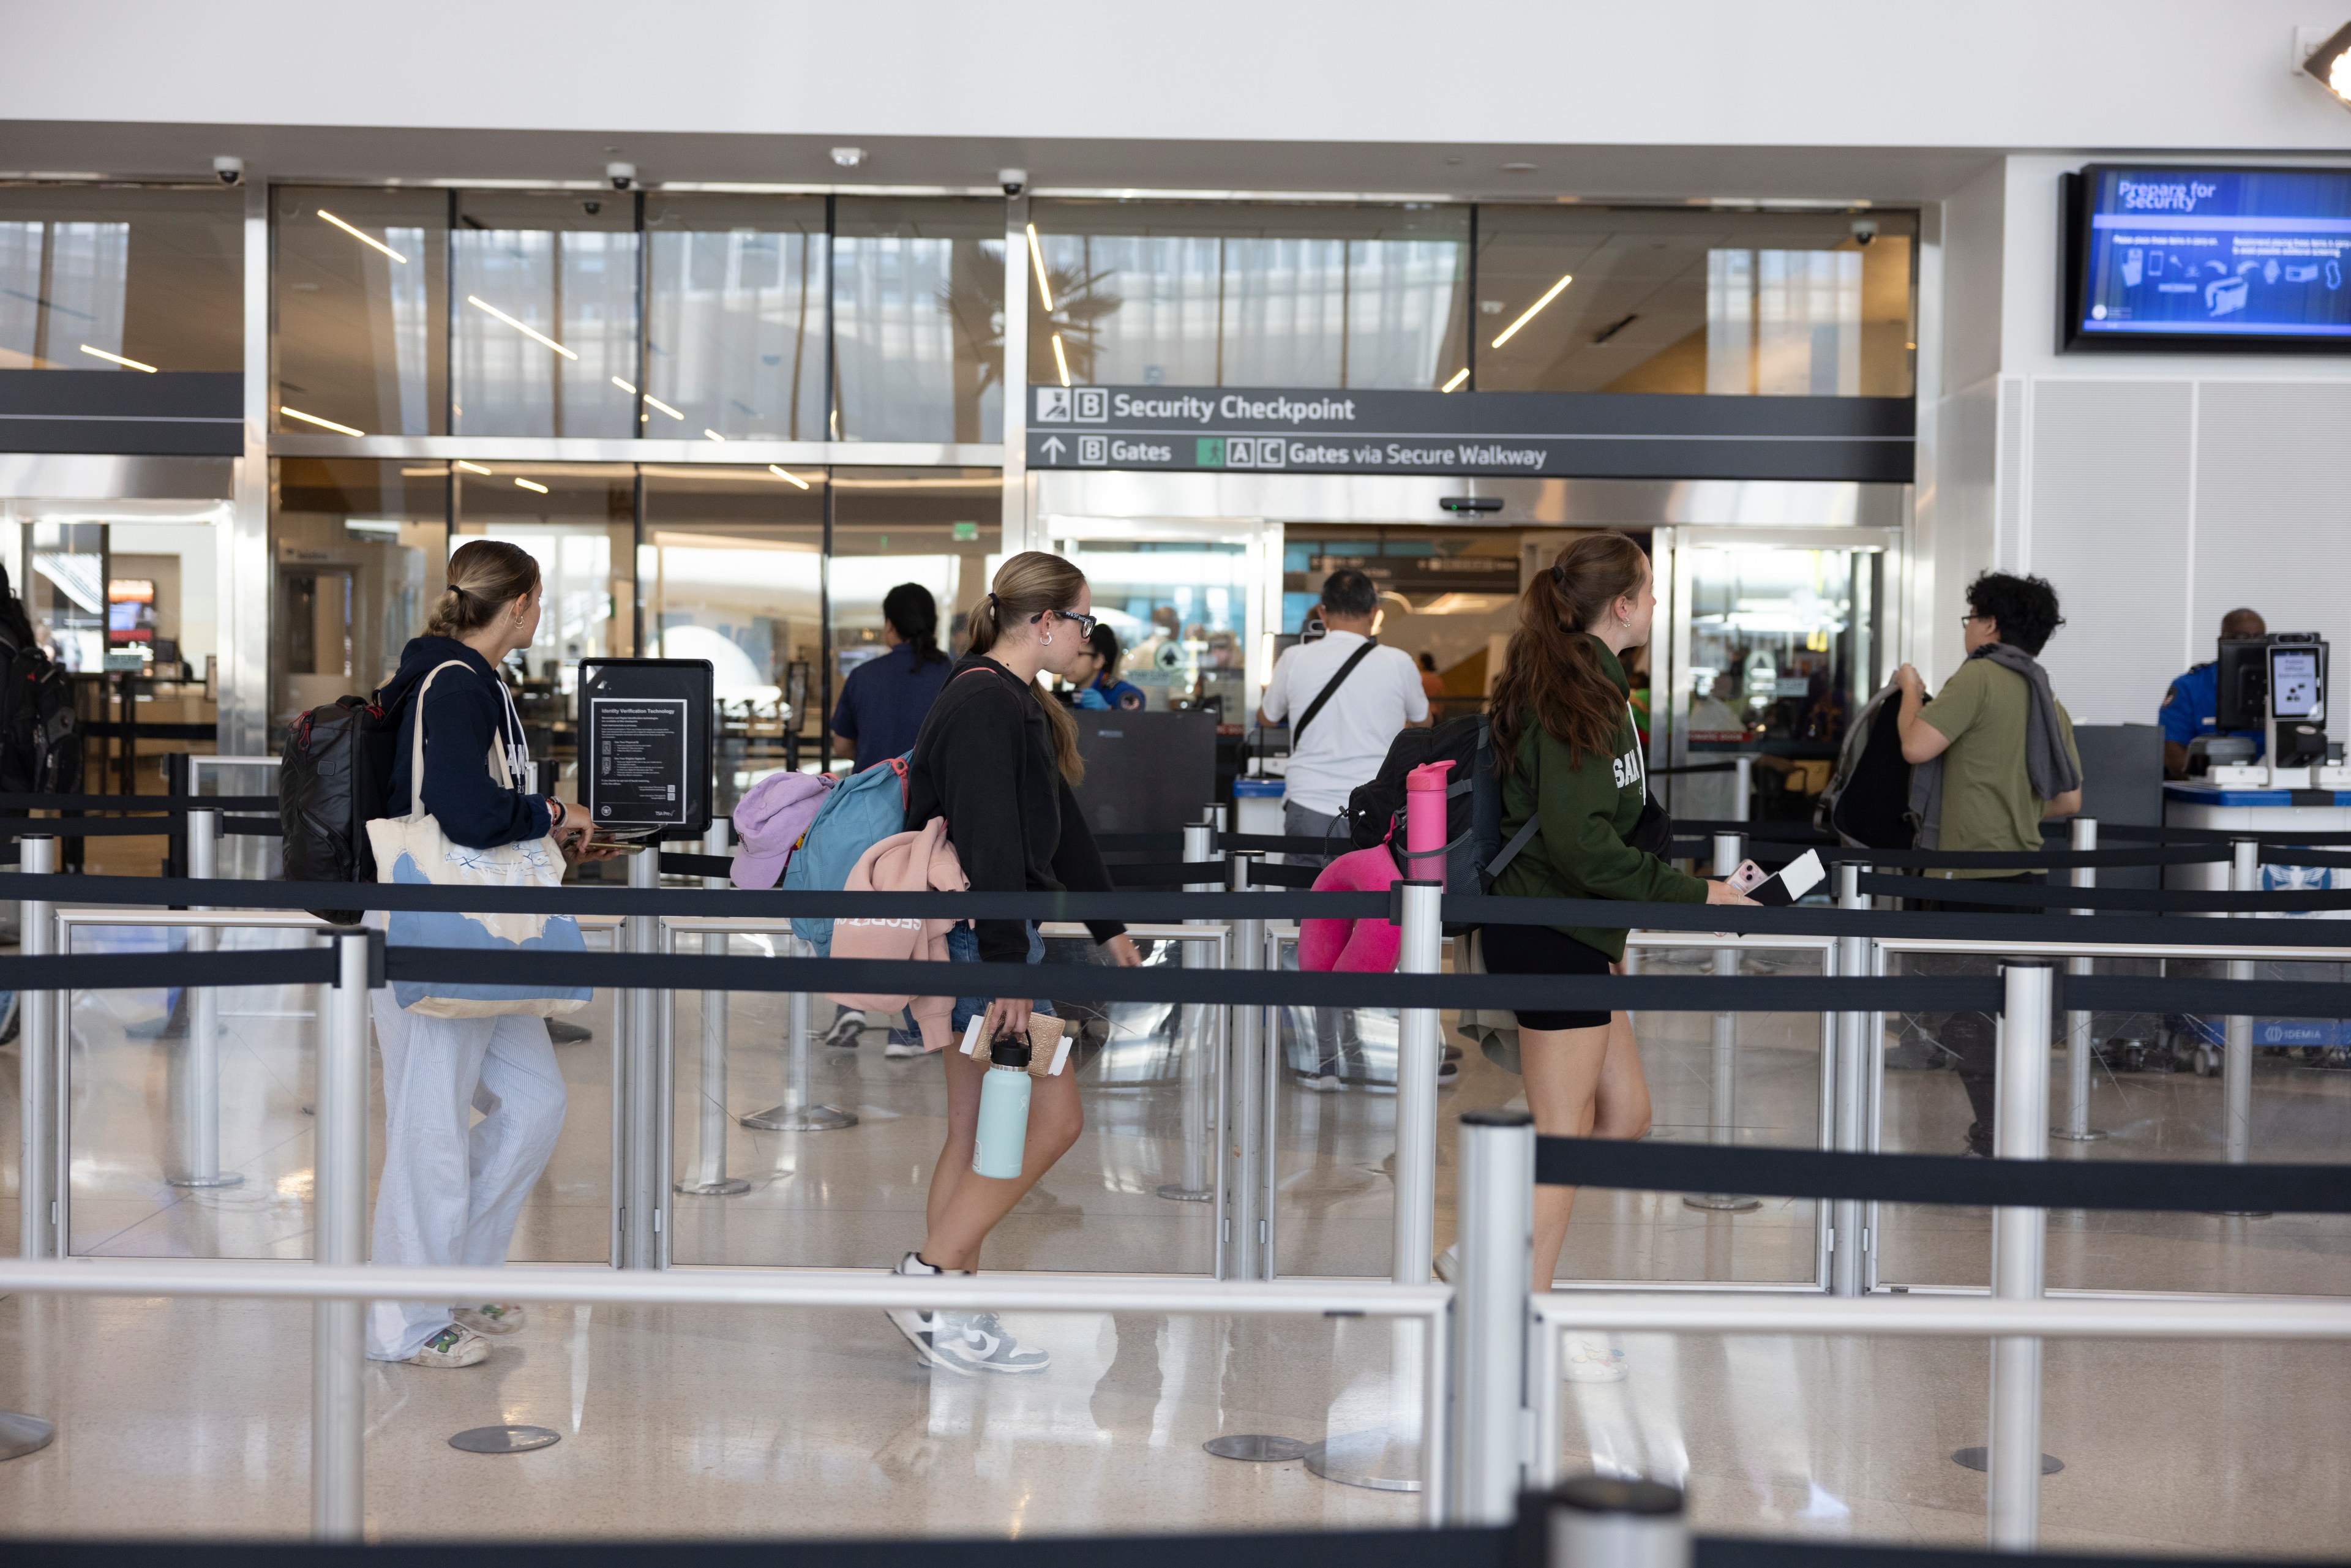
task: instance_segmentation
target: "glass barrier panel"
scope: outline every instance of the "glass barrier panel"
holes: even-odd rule
[[[455,392],[451,416],[451,434],[520,436],[629,437],[638,433],[640,246],[632,198],[549,192],[461,193],[451,243],[450,329]]]
[[[58,185],[0,189],[0,370],[68,370],[150,373],[160,371],[237,371],[243,370],[243,193],[233,190]]]
[[[274,192],[277,402],[273,429],[295,434],[442,434],[447,432],[449,194],[446,191],[277,188]]]
[[[648,435],[697,438],[711,431],[725,437],[824,440],[829,249],[822,197],[647,194],[645,212],[649,289],[645,403],[638,421]]]
[[[1001,440],[1005,206],[997,200],[841,197],[836,201],[833,272],[836,440],[990,444]]]
[[[406,642],[419,634],[444,586],[448,548],[449,467],[438,462],[286,458],[277,460],[269,527],[272,570],[269,682],[272,732],[279,736],[298,715],[349,694],[371,691],[394,674]]]

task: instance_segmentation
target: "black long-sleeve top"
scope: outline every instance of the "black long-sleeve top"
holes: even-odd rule
[[[1071,791],[1059,771],[1047,716],[1033,691],[1000,664],[979,653],[961,658],[925,717],[909,759],[906,829],[916,830],[936,816],[946,819],[946,833],[973,891],[1111,892],[1106,870]],[[1018,963],[1027,957],[1028,932],[1020,920],[980,920],[975,928],[983,961]],[[1087,922],[1096,942],[1106,942],[1125,929],[1117,922]]]

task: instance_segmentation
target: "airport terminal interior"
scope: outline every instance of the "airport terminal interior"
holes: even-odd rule
[[[1673,1529],[1704,1538],[2258,1561],[2351,1559],[2351,998],[2350,940],[2351,779],[2327,660],[2351,630],[2351,22],[2268,1],[2147,11],[2210,47],[2104,57],[2086,22],[2001,3],[1966,26],[1819,0],[1776,32],[1713,0],[1669,19],[1475,0],[1442,53],[1317,38],[1301,6],[1107,18],[1083,41],[1040,7],[905,24],[687,4],[664,39],[602,0],[551,33],[511,4],[422,9],[413,33],[233,0],[224,38],[130,0],[28,17],[0,77],[0,1542],[981,1540],[1511,1528],[1517,1494],[1586,1476],[1671,1488]],[[307,1275],[360,1265],[417,1094],[341,985],[350,916],[267,894],[319,827],[320,739],[446,622],[466,546],[533,571],[493,681],[517,787],[621,848],[558,873],[466,870],[547,906],[448,920],[525,954],[577,915],[576,1007],[434,1016],[434,1039],[527,1039],[533,1079],[465,1079],[444,1108],[479,1185],[533,1094],[559,1113],[515,1193],[512,1245],[406,1262],[509,1270],[521,1329],[479,1305],[411,1362]],[[1051,633],[1056,617],[1115,661],[1030,687],[1085,767],[1066,798],[1099,855],[1135,947],[1098,942],[1028,862],[1035,987],[1066,1024],[1064,1065],[946,1074],[897,1005],[789,977],[843,948],[833,910],[728,891],[839,892],[872,831],[828,875],[806,817],[767,854],[775,800],[848,805],[873,782],[859,705],[938,645]],[[1655,619],[1626,644],[1609,853],[1761,888],[1724,932],[1546,849],[1547,894],[1640,902],[1614,980],[1651,1104],[1637,1170],[1582,1186],[1552,1279],[1527,1277],[1554,1146],[1606,1147],[1617,1077],[1562,1112],[1548,1030],[1425,977],[1513,979],[1455,895],[1529,891],[1488,865],[1510,768],[1462,748],[1451,819],[1377,754],[1511,723],[1541,640],[1520,629],[1611,536],[1638,546]],[[943,1231],[941,1159],[983,1162],[1002,1079],[1016,1078],[1032,1178],[1043,1107],[1081,1105],[1082,1130],[987,1233],[965,1360],[883,1309]],[[1794,1196],[1657,1186],[1672,1159],[1759,1149],[1844,1162]],[[1933,706],[1981,677],[2016,688],[1998,769],[1936,729]],[[1081,572],[1086,594],[998,632],[1031,551]],[[2032,784],[2017,838],[1958,841],[1992,773]],[[1331,732],[1395,799],[1330,823]],[[1391,674],[1290,690],[1359,624]],[[1309,917],[1305,892],[1375,889],[1391,914]],[[2023,1159],[2105,1186],[1994,1188]],[[1558,1568],[1687,1563],[1560,1545]],[[742,987],[643,980],[673,954]],[[1384,679],[1420,722],[1367,714]],[[1457,68],[1487,89],[1423,101]]]

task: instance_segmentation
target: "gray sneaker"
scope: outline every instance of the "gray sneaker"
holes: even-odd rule
[[[913,1309],[886,1309],[885,1317],[898,1329],[925,1363],[964,1375],[971,1375],[975,1370],[959,1355],[948,1354],[942,1342],[962,1339],[960,1331],[947,1327],[947,1321],[959,1315]],[[893,1271],[900,1276],[932,1276],[942,1271],[921,1261],[917,1253],[909,1251]]]
[[[941,1313],[931,1353],[935,1363],[971,1373],[1026,1374],[1042,1372],[1050,1364],[1050,1354],[1042,1349],[1024,1348],[1005,1330],[996,1313]]]

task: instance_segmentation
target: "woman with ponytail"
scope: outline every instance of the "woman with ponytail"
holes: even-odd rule
[[[1527,587],[1491,701],[1494,755],[1501,776],[1504,841],[1539,816],[1541,827],[1496,879],[1495,894],[1541,898],[1729,904],[1752,903],[1723,883],[1689,876],[1627,841],[1647,804],[1646,777],[1622,655],[1646,643],[1656,603],[1647,558],[1630,538],[1612,532],[1583,535]],[[1628,1016],[1620,1009],[1519,1009],[1521,1065],[1530,1108],[1541,1135],[1639,1138],[1650,1126],[1650,1102]],[[1492,973],[1601,975],[1623,960],[1625,928],[1494,925],[1479,932],[1485,967]],[[1533,1280],[1546,1291],[1555,1276],[1575,1193],[1571,1187],[1537,1186],[1534,1197]],[[1614,1382],[1625,1376],[1621,1353],[1571,1336],[1564,1371],[1572,1381]]]
[[[892,588],[882,601],[886,653],[859,664],[845,678],[831,727],[841,748],[853,752],[853,771],[861,771],[883,760],[904,755],[913,745],[925,716],[948,676],[951,662],[937,643],[938,609],[931,591],[910,581]]]
[[[970,645],[922,724],[908,767],[907,830],[941,817],[972,892],[1110,892],[1110,880],[1071,789],[1083,776],[1073,718],[1037,686],[1040,674],[1070,675],[1085,653],[1094,623],[1087,579],[1062,557],[1030,550],[1012,557],[998,570],[986,601],[970,616]],[[987,1232],[1076,1141],[1083,1124],[1073,1072],[1034,1079],[1020,1176],[1003,1180],[977,1175],[972,1163],[986,1058],[943,1051],[948,1099],[947,1135],[929,1187],[925,1242],[897,1265],[901,1275],[974,1272]],[[1043,1371],[1048,1354],[1019,1345],[993,1315],[904,1310],[889,1315],[928,1363],[958,1373]],[[963,961],[1036,964],[1044,951],[1035,925],[1021,919],[984,919],[949,932],[949,956]],[[958,1040],[973,1017],[984,1015],[983,1040],[1026,1036],[1032,1010],[1050,1013],[1049,1003],[1007,997],[957,999],[950,1024]],[[1118,923],[1088,922],[1091,934],[1117,965],[1133,967],[1141,957]]]

